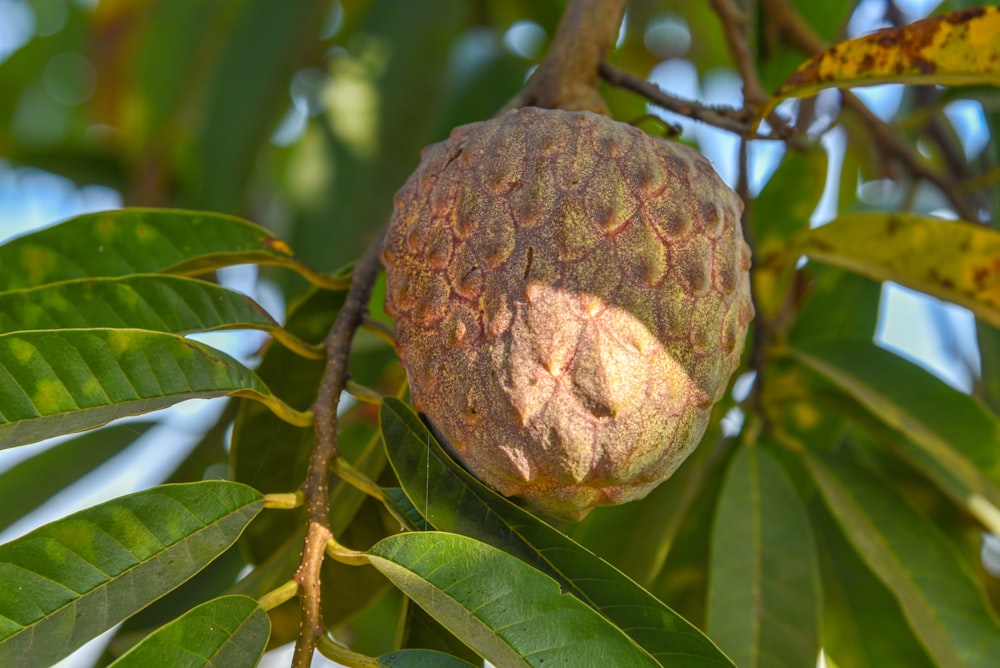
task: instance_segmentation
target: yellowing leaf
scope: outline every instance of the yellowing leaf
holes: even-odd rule
[[[909,214],[858,213],[842,215],[825,226],[805,231],[796,238],[793,248],[816,260],[848,269],[877,280],[889,280],[966,307],[982,320],[1000,328],[1000,231],[960,221],[950,221]]]
[[[805,97],[831,87],[867,86],[883,83],[929,84],[946,85],[1000,84],[1000,7],[983,7],[963,10],[929,17],[902,27],[885,30],[835,44],[800,66],[778,89],[759,117],[765,118],[779,101],[790,97]]]

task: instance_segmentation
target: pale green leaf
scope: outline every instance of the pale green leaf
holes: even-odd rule
[[[795,345],[790,351],[794,358],[839,387],[863,406],[876,418],[908,438],[899,440],[897,451],[922,470],[956,501],[993,531],[1000,530],[1000,419],[977,400],[954,389],[928,372],[867,341],[838,340]]]
[[[515,557],[493,547],[464,536],[435,532],[402,533],[384,539],[368,550],[369,561],[407,595],[459,638],[496,666],[594,665],[660,666],[656,661],[606,620],[575,597],[564,595],[557,582]]]
[[[140,274],[121,277],[78,279],[43,285],[39,287],[0,293],[0,331],[84,328],[129,328],[176,333],[184,333],[239,328],[253,328],[265,331],[299,354],[317,358],[322,356],[321,348],[310,346],[285,330],[249,297],[208,282],[172,275]]]
[[[869,570],[843,536],[832,517],[823,508],[817,508],[813,516],[821,557],[823,592],[823,645],[825,654],[836,666],[856,668],[884,668],[888,666],[904,666],[908,668],[933,668],[932,663],[907,622],[898,603],[889,591]]]
[[[243,485],[220,480],[164,486],[122,497],[55,521],[0,547],[0,665],[49,665],[136,612],[193,576],[229,547],[263,506],[262,495]]]
[[[894,595],[918,638],[939,665],[952,667],[991,668],[1000,654],[1000,625],[968,567],[947,538],[925,517],[915,511],[884,482],[855,466],[834,456],[806,455],[805,461],[827,505],[849,540],[872,571]]]

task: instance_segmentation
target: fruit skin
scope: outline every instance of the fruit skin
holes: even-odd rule
[[[594,506],[615,504],[643,497],[681,464],[703,436],[712,404],[720,399],[738,362],[753,309],[749,289],[750,253],[739,228],[742,203],[698,152],[597,114],[527,107],[487,121],[454,128],[448,140],[425,148],[420,165],[398,192],[382,258],[387,270],[386,311],[396,319],[395,342],[409,377],[413,404],[424,412],[452,452],[469,470],[501,492],[557,517],[581,520]]]

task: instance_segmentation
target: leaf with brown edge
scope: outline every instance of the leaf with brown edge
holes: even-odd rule
[[[805,97],[831,87],[867,86],[885,83],[898,83],[924,85],[967,85],[1000,83],[1000,7],[979,7],[932,16],[901,27],[888,29],[835,44],[803,64],[775,92],[757,117],[765,118],[781,100],[792,97]]]
[[[889,280],[968,308],[980,319],[1000,328],[1000,231],[962,221],[951,221],[911,214],[849,213],[840,216],[826,225],[805,231],[796,238],[790,249],[795,253],[803,253],[811,259],[850,270],[876,280]]]

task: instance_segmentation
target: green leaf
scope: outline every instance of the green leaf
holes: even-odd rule
[[[477,482],[447,455],[410,407],[398,400],[386,397],[381,407],[381,429],[390,462],[405,492],[416,509],[436,528],[473,537],[505,550],[557,578],[565,588],[590,605],[662,663],[679,666],[733,666],[727,657],[701,632],[619,571],[537,518]]]
[[[192,89],[203,83],[201,74],[207,62],[212,62],[218,46],[213,37],[228,27],[227,15],[235,3],[231,0],[206,3],[201,0],[173,0],[165,3],[143,3],[143,14],[134,27],[130,66],[123,76],[122,85],[128,98],[127,109],[120,122],[120,131],[131,140],[125,150],[137,152],[152,162],[170,161],[176,148],[174,142],[185,137],[184,120],[192,105]]]
[[[111,665],[115,668],[142,667],[160,665],[175,668],[204,668],[215,666],[254,668],[258,662],[266,646],[270,631],[270,620],[254,599],[243,596],[224,596],[201,604],[154,632]]]
[[[128,618],[114,630],[100,659],[93,668],[100,668],[119,658],[158,628],[167,624],[196,606],[214,598],[230,593],[227,586],[235,582],[246,572],[248,564],[241,554],[237,543],[225,551],[199,572],[178,587]]]
[[[234,217],[215,213],[186,211],[173,209],[123,209],[78,216],[57,225],[16,238],[0,246],[0,292],[22,289],[67,280],[149,273],[198,274],[233,264],[246,263],[286,266],[296,271],[315,284],[332,289],[345,288],[344,278],[326,276],[297,261],[286,244],[263,228]]]
[[[437,651],[413,649],[400,650],[378,657],[378,665],[387,668],[473,668],[473,664],[467,662],[459,658]]]
[[[431,526],[412,503],[401,488],[394,487],[382,489],[384,496],[384,503],[389,511],[401,524],[406,530],[432,530]]]
[[[203,344],[176,335],[136,330],[83,329],[17,332],[0,335],[0,448],[20,445],[101,425],[117,418],[157,410],[186,399],[231,395],[248,396],[264,403],[287,419],[308,425],[312,415],[294,411],[275,397],[251,371],[230,357]]]
[[[417,165],[421,148],[448,135],[449,130],[448,85],[455,80],[454,48],[474,20],[475,7],[464,0],[423,0],[419,2],[372,0],[365,3],[365,12],[346,10],[346,18],[360,17],[354,35],[357,47],[330,62],[331,87],[335,89],[359,91],[358,95],[342,98],[328,109],[327,122],[311,124],[301,142],[305,155],[287,176],[296,216],[290,241],[314,266],[334,267],[359,257],[371,239],[375,221],[387,220],[392,211],[393,194]],[[485,115],[492,113],[517,90],[497,91],[504,82],[493,78],[487,94],[496,103]],[[254,86],[257,73],[247,69],[243,59],[233,65]],[[462,73],[482,59],[463,59]],[[287,99],[287,83],[281,82],[279,96]],[[352,104],[365,104],[360,114],[350,111]],[[216,150],[212,160],[224,160],[226,155]],[[301,31],[291,33],[295,44],[301,41]],[[335,165],[336,169],[314,169],[314,165]],[[252,42],[240,46],[258,53]],[[299,171],[309,174],[307,181],[296,175]],[[219,123],[232,123],[231,117],[224,117]],[[415,99],[424,100],[425,104],[413,105]],[[483,119],[480,115],[461,122]]]
[[[995,262],[1000,250],[1000,231],[976,224],[901,213],[846,213],[826,225],[803,232],[790,247],[793,253],[803,252],[812,259],[851,270],[878,281],[889,280],[969,308],[978,317],[996,326],[1000,326],[1000,266]]]
[[[826,88],[873,85],[883,83],[893,83],[951,85],[996,84],[1000,81],[1000,39],[1000,8],[984,7],[936,15],[901,27],[884,30],[835,44],[803,64],[775,93],[769,104],[760,112],[759,117],[764,119],[773,107],[783,98],[808,96]]]
[[[208,282],[170,275],[140,274],[122,277],[78,279],[43,285],[39,287],[0,293],[0,331],[85,328],[130,328],[173,333],[183,333],[240,328],[253,328],[265,331],[299,354],[315,358],[323,357],[320,348],[310,346],[285,330],[249,297]]]
[[[45,526],[0,547],[0,665],[47,665],[53,663],[189,579],[229,547],[263,506],[262,495],[247,486],[221,481],[164,486],[122,497],[74,514]]]
[[[932,663],[910,628],[899,605],[890,592],[866,567],[830,516],[820,504],[816,504],[814,516],[821,560],[824,590],[823,629],[823,650],[834,665],[855,668],[883,668],[887,666],[904,666],[908,668],[932,668]]]
[[[826,178],[827,165],[826,152],[816,145],[809,151],[788,150],[776,170],[753,203],[753,219],[755,250],[754,292],[757,306],[763,314],[772,317],[783,308],[795,275],[795,258],[787,258],[784,254],[789,240],[798,232],[809,227],[810,218],[818,204]]]
[[[875,336],[881,297],[881,284],[853,273],[817,264],[810,264],[807,269],[811,279],[808,285],[808,298],[802,306],[789,333],[789,338],[795,342],[814,340],[852,339],[869,340]]]
[[[980,360],[980,382],[979,395],[987,406],[995,412],[1000,411],[1000,330],[977,320],[975,337],[978,345]]]
[[[763,448],[752,446],[740,448],[730,465],[716,512],[713,534],[709,596],[708,633],[733,659],[736,664],[748,668],[758,666],[812,666],[819,656],[821,599],[818,558],[814,537],[807,512],[793,484],[777,462]]]
[[[990,668],[1000,654],[1000,625],[968,567],[947,538],[926,518],[912,509],[884,482],[840,458],[809,454],[805,461],[827,505],[849,540],[870,568],[895,596],[914,631],[931,656],[942,666]]]
[[[867,341],[842,340],[802,344],[791,349],[792,356],[804,365],[839,387],[884,423],[908,437],[899,441],[897,449],[954,499],[993,531],[1000,531],[1000,419],[977,400],[956,390],[926,371]]]
[[[130,446],[156,423],[150,422],[132,422],[113,426],[76,437],[46,450],[13,466],[0,474],[0,530],[5,528]]]
[[[402,533],[383,539],[368,551],[369,561],[401,590],[464,642],[495,664],[506,666],[541,666],[548,662],[565,664],[659,666],[656,661],[606,620],[575,597],[565,596],[556,581],[515,557],[493,547],[464,536],[435,532]]]

